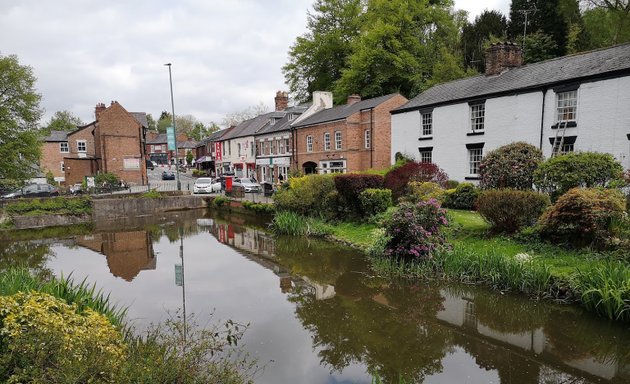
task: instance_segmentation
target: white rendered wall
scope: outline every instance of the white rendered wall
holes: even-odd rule
[[[483,135],[467,136],[471,132],[469,113],[469,106],[467,102],[433,108],[433,134],[431,140],[417,140],[420,136],[420,112],[414,111],[392,115],[392,164],[396,151],[411,155],[419,159],[418,147],[433,147],[433,162],[445,170],[451,179],[463,181],[470,176],[467,144],[484,143],[483,152],[484,154],[503,145],[518,141],[524,141],[540,148],[543,91],[485,99],[485,127]],[[578,90],[577,127],[567,129],[566,136],[577,136],[575,151],[591,151],[612,153],[626,168],[630,168],[630,142],[626,135],[630,133],[630,76],[627,77],[581,84]],[[555,137],[557,131],[550,127],[556,123],[556,93],[550,88],[545,95],[545,103],[542,148],[545,157],[549,157],[551,153],[550,137]]]

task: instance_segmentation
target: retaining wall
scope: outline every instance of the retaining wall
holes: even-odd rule
[[[103,220],[111,220],[116,218],[139,217],[151,215],[161,212],[203,208],[207,207],[206,201],[202,197],[189,195],[191,196],[179,196],[155,198],[139,198],[117,199],[97,199],[93,200],[93,210],[92,219],[97,222]]]

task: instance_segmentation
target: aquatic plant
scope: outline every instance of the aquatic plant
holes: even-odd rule
[[[627,266],[619,262],[610,262],[598,265],[590,269],[578,269],[575,274],[572,280],[572,288],[581,294],[581,302],[588,309],[610,319],[626,321],[630,321],[630,271]]]

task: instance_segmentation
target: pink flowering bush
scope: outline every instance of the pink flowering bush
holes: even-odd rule
[[[498,148],[490,152],[483,158],[479,167],[480,185],[481,189],[499,189],[508,188],[522,190],[528,190],[532,189],[533,179],[534,172],[543,160],[543,155],[541,150],[530,144],[523,142],[515,142]]]
[[[433,199],[415,204],[409,203],[401,203],[399,210],[394,213],[390,219],[385,222],[385,234],[388,240],[385,245],[384,254],[387,257],[408,260],[427,260],[432,258],[435,251],[445,245],[445,237],[441,230],[448,222],[445,210],[441,208],[439,203]]]

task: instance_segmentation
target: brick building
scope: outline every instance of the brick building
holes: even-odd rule
[[[95,121],[79,128],[67,135],[68,152],[64,159],[66,185],[82,182],[85,176],[92,176],[102,172],[115,174],[126,183],[143,185],[147,182],[144,141],[147,124],[145,113],[128,112],[117,102],[113,101],[109,107],[101,103],[97,104],[95,111]]]
[[[406,103],[407,99],[399,94],[391,94],[361,101],[360,95],[349,95],[347,104],[322,110],[307,118],[293,124],[292,147],[297,149],[293,152],[292,167],[306,173],[343,173],[385,168],[390,165],[391,149],[391,126],[390,111]]]
[[[68,133],[64,131],[51,131],[50,135],[43,139],[43,143],[41,148],[42,152],[40,160],[40,169],[44,175],[49,171],[53,174],[55,181],[62,183],[65,181],[65,165],[64,158],[69,154],[68,139]]]

